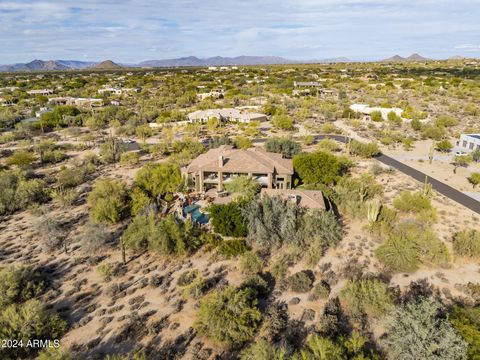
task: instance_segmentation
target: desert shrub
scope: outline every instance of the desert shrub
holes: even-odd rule
[[[177,281],[177,285],[181,286],[185,286],[190,285],[193,281],[199,277],[199,275],[198,270],[193,270],[191,271],[186,271],[181,274],[178,278]]]
[[[253,290],[248,288],[238,289],[230,286],[222,290],[215,291],[201,299],[199,308],[194,326],[200,334],[209,338],[216,342],[229,345],[240,344],[252,339],[260,324],[262,317],[261,313],[258,308],[258,303]]]
[[[474,258],[480,258],[480,232],[476,230],[472,229],[458,232],[453,236],[453,249],[456,254],[463,256]]]
[[[347,171],[351,164],[343,158],[339,157],[327,152],[318,151],[313,153],[302,153],[295,156],[293,160],[294,169],[305,184],[312,187],[315,187],[323,185],[330,185],[336,183],[345,172]]]
[[[473,188],[480,184],[480,173],[476,172],[472,173],[471,173],[469,177],[466,179],[468,180],[471,185],[472,183]]]
[[[154,215],[144,216],[138,215],[132,221],[122,235],[125,246],[137,250],[142,250],[147,249],[163,255],[184,255],[197,249],[202,243],[201,231],[197,228],[188,220],[184,222],[177,220],[172,214],[166,217],[157,221]]]
[[[240,256],[250,249],[249,248],[245,240],[241,239],[234,239],[232,240],[226,240],[221,242],[217,249],[217,254],[222,258],[228,259],[234,257]]]
[[[97,267],[97,270],[104,280],[105,281],[110,281],[111,278],[113,274],[113,265],[109,263],[105,263],[107,264],[102,264]]]
[[[371,158],[376,156],[380,154],[380,150],[377,144],[373,143],[363,143],[359,141],[355,140],[351,140],[348,146],[348,147],[350,154],[363,157],[366,158]]]
[[[27,301],[35,297],[44,291],[45,285],[43,278],[35,269],[29,266],[17,267],[13,266],[0,268],[0,307],[3,308],[11,304]]]
[[[69,157],[68,156],[65,152],[64,152],[58,149],[54,150],[48,150],[43,153],[42,158],[42,162],[46,164],[55,164],[61,162]]]
[[[372,121],[377,122],[382,122],[383,120],[382,113],[379,111],[373,111],[370,113],[370,117]]]
[[[298,233],[297,243],[300,244],[303,249],[306,249],[306,254],[307,262],[312,265],[316,264],[324,254],[329,247],[334,246],[339,243],[342,238],[342,231],[341,227],[333,213],[322,210],[312,210],[303,215]]]
[[[436,143],[436,149],[441,152],[446,152],[444,153],[450,152],[450,151],[453,147],[453,146],[449,140],[448,142],[447,138]]]
[[[441,115],[435,120],[434,124],[438,127],[450,127],[454,126],[458,124],[458,120],[455,118],[451,116],[445,115]]]
[[[52,315],[46,312],[42,307],[39,301],[31,299],[20,305],[13,304],[6,307],[0,315],[0,338],[21,340],[25,345],[29,340],[36,339],[58,339],[66,330],[66,322],[56,315]],[[26,345],[22,347],[0,348],[0,354],[2,358],[24,358],[31,354],[35,349]]]
[[[347,212],[355,216],[362,215],[365,213],[364,207],[366,201],[373,199],[376,196],[382,194],[382,186],[376,183],[375,179],[372,175],[368,174],[363,174],[359,177],[355,178],[349,177],[342,177],[334,189],[335,191],[333,198],[338,205]]]
[[[440,305],[434,301],[426,299],[421,299],[420,301],[409,303],[397,309],[393,318],[394,319],[390,321],[384,343],[387,349],[389,357],[396,359],[466,359],[467,345],[457,333],[445,317]]]
[[[138,187],[134,187],[130,194],[131,202],[130,211],[133,216],[139,215],[143,215],[148,214],[152,204],[154,203],[154,200],[150,198],[147,194]]]
[[[308,338],[304,348],[294,355],[293,359],[296,360],[308,359],[329,360],[341,360],[345,359],[345,355],[343,350],[341,346],[335,343],[331,340],[327,338],[316,335],[313,335]]]
[[[256,252],[252,251],[248,251],[243,254],[240,259],[240,267],[241,271],[245,274],[254,274],[258,273],[262,271],[264,265],[264,261],[260,255]]]
[[[69,168],[65,168],[60,171],[57,175],[57,182],[60,188],[72,188],[84,183],[88,179],[88,175],[95,171],[95,165],[90,163],[91,164],[85,164]]]
[[[266,151],[271,152],[277,153],[281,153],[285,158],[291,158],[301,152],[301,146],[295,141],[288,138],[284,138],[275,137],[267,139],[264,145]]]
[[[225,189],[232,194],[250,199],[260,192],[261,186],[257,181],[246,176],[238,176],[233,179],[227,183],[225,183]]]
[[[117,163],[120,159],[122,154],[127,150],[127,147],[123,140],[110,136],[106,140],[102,145],[101,143],[99,155],[103,162],[109,164],[113,164]]]
[[[425,126],[421,126],[421,133],[423,138],[434,139],[432,140],[440,141],[445,135],[445,129],[446,128],[433,125],[423,125]]]
[[[234,201],[224,205],[211,205],[208,209],[213,227],[215,232],[225,236],[242,237],[247,236],[247,229],[244,216],[241,209],[245,206],[243,202]]]
[[[320,151],[324,150],[327,151],[332,152],[340,150],[340,145],[334,140],[329,138],[325,138],[318,142],[317,146]]]
[[[135,165],[139,163],[140,159],[138,152],[126,152],[120,155],[120,162],[121,164],[130,165]]]
[[[242,136],[236,136],[234,139],[234,144],[235,148],[240,149],[247,149],[253,147],[253,143],[252,142],[248,137]]]
[[[112,235],[103,225],[90,221],[89,220],[83,228],[78,238],[82,251],[87,254],[96,254],[105,249],[110,244],[112,239]]]
[[[290,202],[285,202],[281,197],[272,197],[264,196],[260,201],[252,200],[243,210],[243,216],[247,219],[248,238],[251,242],[255,242],[261,245],[274,246],[280,246],[284,243],[291,243],[297,239],[297,215],[299,208],[294,204]]]
[[[277,347],[262,339],[257,341],[241,352],[240,357],[241,360],[287,360],[288,358],[286,349],[282,347]]]
[[[273,125],[277,128],[282,130],[286,130],[289,131],[294,130],[294,123],[290,116],[289,116],[285,114],[280,114],[278,115],[274,115],[271,120]]]
[[[419,192],[404,191],[394,199],[393,204],[396,209],[403,212],[408,213],[414,214],[420,216],[422,219],[434,221],[436,217],[436,213],[435,209],[432,205],[429,197]]]
[[[310,271],[302,271],[295,273],[286,279],[287,284],[292,292],[302,293],[309,292],[313,286],[313,283],[315,279],[314,274]]]
[[[480,162],[480,149],[478,149],[474,150],[471,154],[472,158],[472,160],[476,162]]]
[[[37,179],[29,179],[23,174],[11,171],[4,171],[0,170],[0,215],[4,215],[12,213],[18,210],[22,210],[36,203],[41,203],[47,200],[47,195],[45,191],[46,184],[43,180]]]
[[[9,157],[8,157],[6,161],[7,165],[12,166],[16,166],[23,169],[28,168],[35,160],[35,155],[31,152],[23,150],[17,150]]]
[[[58,250],[64,243],[65,238],[65,234],[63,230],[60,222],[54,218],[48,215],[43,215],[38,221],[35,225],[35,229],[38,235],[45,250],[48,251]]]
[[[329,284],[324,281],[320,281],[319,283],[315,284],[312,290],[310,297],[312,300],[325,299],[329,297],[330,291],[331,290]]]
[[[480,307],[468,308],[462,308],[457,306],[454,309],[449,319],[452,325],[460,336],[468,343],[467,356],[468,359],[476,359],[480,358]]]
[[[91,192],[88,197],[88,204],[90,208],[90,215],[93,220],[98,223],[109,223],[113,224],[119,222],[126,214],[128,203],[128,195],[125,182],[119,180],[106,178],[99,180],[95,183]]]
[[[182,182],[182,177],[178,165],[171,163],[148,163],[141,168],[137,173],[135,179],[135,186],[143,191],[152,199],[156,199],[160,196],[164,196],[168,193],[173,193],[177,191]]]
[[[356,317],[366,314],[378,317],[384,314],[393,308],[393,300],[391,295],[389,292],[386,284],[376,279],[364,279],[360,280],[348,280],[341,293],[340,298],[345,301],[352,315]]]
[[[66,351],[65,351],[59,347],[60,348],[50,347],[49,347],[39,353],[35,360],[74,360],[74,358]]]
[[[446,247],[444,243],[440,241],[432,230],[424,227],[420,224],[416,222],[407,222],[398,225],[390,236],[376,251],[376,255],[380,261],[392,270],[404,272],[412,272],[418,269],[419,265],[423,262],[430,262],[439,265],[444,265],[449,261],[450,257]]]
[[[58,189],[54,189],[50,192],[50,196],[52,199],[52,201],[61,207],[66,208],[73,205],[78,198],[78,193],[74,190],[76,189],[56,188]]]

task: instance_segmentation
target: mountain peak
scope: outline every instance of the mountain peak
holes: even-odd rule
[[[97,69],[117,69],[122,68],[122,67],[111,60],[105,60],[93,66],[92,67],[92,68]]]

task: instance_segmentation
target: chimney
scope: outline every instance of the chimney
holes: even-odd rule
[[[224,160],[223,155],[220,155],[218,161],[218,165],[219,167],[223,167],[224,163]]]

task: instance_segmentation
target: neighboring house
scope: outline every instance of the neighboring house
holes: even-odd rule
[[[283,158],[281,154],[266,152],[263,148],[235,149],[231,146],[223,145],[217,148],[212,149],[194,159],[188,167],[182,170],[185,176],[187,183],[193,184],[197,192],[204,192],[215,187],[219,192],[224,190],[223,185],[238,176],[247,176],[257,181],[264,187],[271,189],[290,189],[292,185],[293,167],[292,160]]]
[[[336,93],[334,90],[326,89],[322,88],[322,84],[318,81],[304,82],[300,82],[294,81],[294,89],[291,94],[295,96],[308,95],[319,95],[323,97],[332,96]]]
[[[53,94],[55,92],[51,89],[37,89],[33,90],[29,90],[28,89],[27,94],[34,95],[43,95],[45,96]]]
[[[477,149],[480,150],[480,134],[461,134],[460,138],[456,143],[457,147],[458,147],[467,152],[472,152]]]
[[[53,103],[57,105],[71,105],[81,107],[100,107],[104,105],[103,100],[104,99],[90,98],[84,98],[64,97],[59,97],[55,98],[49,98],[49,102]]]
[[[109,93],[107,94],[121,95],[127,93],[134,92],[138,92],[141,90],[138,88],[116,88],[106,85],[108,86],[105,86],[101,89],[98,90],[98,93],[100,94]]]
[[[2,97],[0,97],[0,106],[4,107],[11,106],[14,104],[10,101]]]
[[[188,115],[188,121],[192,123],[202,123],[206,122],[210,119],[215,118],[221,121],[248,123],[252,121],[259,121],[259,122],[267,120],[266,115],[259,113],[244,112],[238,109],[232,108],[225,108],[219,109],[198,110],[189,114]]]
[[[299,206],[309,209],[319,209],[324,210],[328,209],[328,205],[325,201],[322,191],[316,190],[294,189],[265,189],[265,188],[261,190],[261,197],[265,196],[274,197],[278,196]]]
[[[368,106],[370,105],[362,104],[352,104],[351,106],[350,104],[350,109],[356,112],[364,115],[364,119],[367,120],[371,120],[370,116],[372,112],[380,112],[383,119],[386,120],[388,119],[388,114],[391,112],[395,113],[397,116],[401,117],[403,113],[403,110],[399,108],[394,108],[372,107]]]
[[[224,90],[222,89],[214,89],[209,92],[204,93],[200,93],[196,95],[197,99],[201,101],[208,98],[212,98],[219,99],[224,97]]]

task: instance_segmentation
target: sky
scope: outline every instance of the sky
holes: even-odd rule
[[[344,57],[354,60],[378,60],[398,54],[405,57],[416,51],[424,56],[441,59],[456,55],[480,58],[480,0],[243,0],[101,0],[39,0],[0,0],[0,64],[54,59],[99,61],[109,59],[122,63],[134,63],[145,60],[174,58],[188,56],[198,57],[251,55],[262,56],[280,56],[295,60],[305,60]]]

